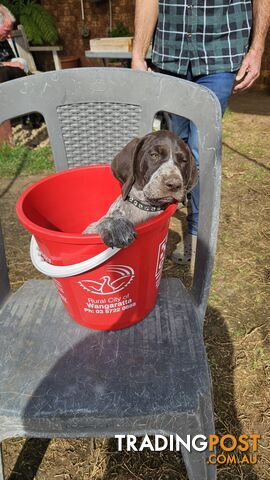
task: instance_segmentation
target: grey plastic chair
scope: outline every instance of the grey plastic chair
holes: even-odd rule
[[[178,434],[183,438],[189,435],[214,433],[210,377],[203,339],[203,323],[207,302],[214,257],[218,223],[221,165],[220,142],[220,108],[215,96],[206,89],[170,76],[119,69],[85,68],[53,72],[0,84],[1,113],[0,122],[34,111],[42,113],[46,121],[57,169],[61,170],[84,164],[109,162],[120,148],[132,138],[151,132],[155,113],[162,110],[189,117],[198,127],[199,135],[201,200],[198,242],[193,289],[189,292],[178,279],[163,279],[156,307],[146,319],[131,328],[115,332],[96,332],[80,327],[67,316],[50,280],[29,280],[15,293],[10,295],[3,243],[0,243],[1,278],[0,288],[2,303],[0,318],[1,327],[0,350],[1,377],[0,382],[0,441],[14,436],[37,437],[74,437],[112,436],[116,434]],[[212,480],[216,478],[215,466],[207,464],[207,453],[182,451],[189,480]]]

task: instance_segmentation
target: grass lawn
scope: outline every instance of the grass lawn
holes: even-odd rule
[[[21,145],[19,144],[14,147],[7,144],[2,144],[0,147],[0,176],[9,178],[20,175],[32,175],[40,173],[48,173],[54,171],[51,149],[49,146],[33,149],[25,145]]]

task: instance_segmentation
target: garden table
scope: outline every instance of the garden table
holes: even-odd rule
[[[103,60],[103,62],[104,66],[108,66],[108,63],[109,59],[113,59],[126,60],[131,61],[132,56],[132,52],[111,51],[98,51],[100,52],[88,50],[86,51],[85,52],[85,56],[88,58],[99,58]],[[151,59],[151,51],[149,51],[146,56],[146,59],[149,60]]]

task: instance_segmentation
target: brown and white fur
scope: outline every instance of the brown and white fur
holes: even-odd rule
[[[198,175],[195,161],[188,146],[181,139],[171,132],[165,130],[161,131],[149,134],[141,138],[136,138],[129,142],[116,156],[112,161],[111,168],[114,175],[122,184],[122,193],[111,206],[105,216],[98,221],[89,225],[82,233],[99,233],[103,240],[108,246],[121,248],[127,246],[137,237],[134,226],[160,214],[160,211],[146,211],[129,202],[130,197],[149,207],[157,207],[166,208],[170,203],[186,202],[187,193],[196,185]]]

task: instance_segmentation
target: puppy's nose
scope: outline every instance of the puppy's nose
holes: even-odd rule
[[[171,176],[169,177],[164,179],[164,182],[167,188],[171,190],[176,190],[180,189],[182,185],[182,181],[181,178],[175,176]]]

